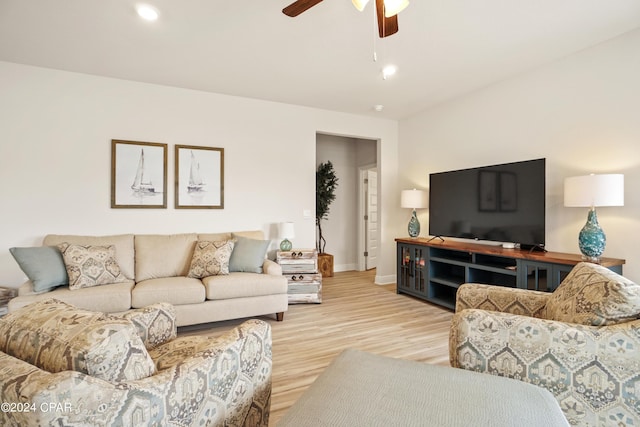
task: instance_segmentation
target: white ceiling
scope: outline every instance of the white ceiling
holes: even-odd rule
[[[162,13],[156,23],[143,22],[134,12],[135,0],[0,0],[0,60],[124,79],[193,89],[394,119],[400,119],[457,96],[475,90],[594,45],[640,27],[640,0],[412,0],[408,8],[399,15],[399,33],[385,39],[377,39],[373,3],[361,13],[353,7],[350,0],[326,0],[296,18],[290,18],[280,13],[290,0],[147,0]],[[393,78],[382,80],[381,68],[388,63],[395,63],[399,70]],[[385,106],[380,114],[372,109],[377,103]],[[372,61],[375,50],[378,60]]]

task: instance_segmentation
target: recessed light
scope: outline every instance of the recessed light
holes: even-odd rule
[[[144,4],[140,4],[136,6],[136,10],[139,16],[144,19],[148,21],[154,21],[158,19],[159,15],[158,10],[150,5]]]
[[[389,77],[395,74],[397,70],[397,66],[391,64],[386,66],[385,66],[382,71],[384,81],[385,80]]]
[[[384,106],[380,104],[376,104],[378,105],[374,105],[373,109],[377,112],[381,112],[384,108]]]

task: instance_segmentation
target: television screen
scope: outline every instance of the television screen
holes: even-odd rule
[[[533,160],[430,174],[429,199],[429,234],[433,236],[454,237],[521,244],[523,247],[544,246],[545,240],[545,159]]]

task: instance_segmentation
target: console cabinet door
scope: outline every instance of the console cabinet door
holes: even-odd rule
[[[552,286],[553,278],[553,264],[524,260],[519,260],[517,269],[518,273],[518,288],[539,291],[549,291]]]
[[[427,266],[428,264],[426,259],[428,248],[414,245],[398,244],[397,277],[397,292],[426,297],[427,293]]]

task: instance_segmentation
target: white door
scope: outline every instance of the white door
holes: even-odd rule
[[[377,267],[378,243],[378,217],[377,194],[377,172],[374,170],[367,170],[367,176],[366,195],[365,199],[366,203],[365,232],[365,252],[368,256],[365,256],[365,268],[369,270]]]

